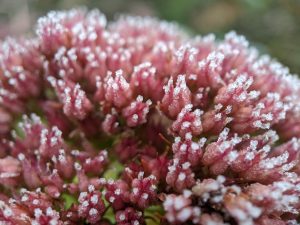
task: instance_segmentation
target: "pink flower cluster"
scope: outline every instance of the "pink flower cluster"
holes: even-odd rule
[[[19,39],[7,38],[0,45],[0,224],[15,225],[28,225],[117,224],[122,225],[155,224],[187,224],[218,225],[227,224],[250,225],[295,225],[300,223],[300,80],[282,65],[266,56],[260,56],[243,37],[231,32],[226,35],[223,41],[217,41],[213,35],[201,37],[189,37],[175,25],[150,18],[122,16],[116,21],[107,24],[106,17],[96,10],[90,12],[80,9],[63,12],[51,12],[37,21],[36,36],[30,39]]]

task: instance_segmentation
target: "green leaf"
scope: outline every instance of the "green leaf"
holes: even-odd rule
[[[65,193],[63,193],[61,197],[64,199],[65,207],[65,209],[69,209],[72,205],[73,203],[77,203],[77,199],[73,196],[69,194]]]
[[[160,223],[160,216],[163,215],[163,209],[161,205],[155,205],[147,208],[144,213],[147,219],[146,220],[146,224],[149,225],[156,225]]]
[[[109,179],[114,179],[112,180],[118,179],[121,172],[123,171],[124,167],[121,163],[116,160],[111,163],[109,168],[107,169],[103,175],[104,178]]]
[[[112,207],[109,207],[107,211],[105,213],[103,217],[103,218],[107,219],[113,224],[115,224],[116,220],[115,222],[115,213],[113,211]],[[103,199],[105,206],[108,207],[110,205],[106,199]]]

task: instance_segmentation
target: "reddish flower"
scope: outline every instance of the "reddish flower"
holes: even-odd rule
[[[125,78],[122,70],[118,70],[115,74],[115,78],[113,78],[111,74],[108,75],[107,82],[105,88],[105,99],[107,103],[117,108],[121,108],[127,105],[131,102],[131,90],[129,85]]]
[[[143,99],[143,97],[139,95],[136,100],[137,101],[132,102],[130,105],[123,109],[122,114],[126,121],[128,127],[134,127],[147,122],[147,115],[149,112],[149,107],[152,103],[151,100],[147,100],[144,104]]]
[[[176,86],[174,88],[173,79],[174,78],[170,78],[167,85],[164,88],[165,94],[162,100],[160,107],[163,112],[171,118],[176,118],[176,117],[179,113],[186,105],[191,103],[191,93],[186,84],[185,77],[186,76],[180,75],[177,80],[176,82]]]
[[[107,184],[106,185],[106,190],[105,197],[107,201],[111,203],[112,206],[115,210],[119,210],[124,208],[125,207],[127,202],[129,202],[129,188],[127,183],[121,180],[116,181],[108,180]]]
[[[200,215],[200,208],[196,207],[193,207],[192,204],[191,199],[189,198],[191,194],[189,191],[185,191],[183,195],[179,195],[177,196],[173,194],[166,196],[166,200],[165,200],[163,205],[165,210],[166,210],[166,219],[172,224],[181,224],[186,222],[190,220],[193,220],[194,224],[198,222],[198,218]]]
[[[151,223],[174,224],[236,224],[240,225],[299,224],[300,204],[300,141],[300,79],[290,74],[287,68],[267,56],[260,56],[244,37],[232,32],[226,34],[224,40],[217,41],[213,35],[191,38],[180,31],[176,25],[150,18],[124,16],[114,22],[107,23],[105,16],[96,10],[75,9],[70,11],[51,12],[37,21],[37,37],[16,40],[9,37],[0,44],[0,222],[9,225],[52,224],[111,224],[114,218],[117,224],[132,225]]]
[[[62,80],[55,80],[55,78],[51,77],[47,78],[55,89],[59,96],[59,98],[63,105],[63,110],[66,115],[72,117],[74,117],[81,120],[85,118],[92,108],[91,102],[89,100],[86,96],[86,94],[81,88],[79,84],[74,85],[74,84],[70,82],[66,82]]]
[[[12,187],[18,184],[18,179],[21,173],[21,167],[20,162],[16,159],[10,156],[8,156],[0,160],[0,183],[3,185],[7,187]]]
[[[89,223],[94,224],[98,222],[100,220],[105,209],[105,207],[104,203],[101,198],[101,192],[95,190],[95,188],[93,185],[89,185],[88,190],[88,192],[81,192],[78,199],[79,203],[78,209],[78,213],[79,217],[86,218]]]
[[[171,129],[172,133],[176,134],[178,133],[181,137],[185,137],[187,133],[189,133],[193,136],[197,136],[201,134],[202,130],[201,117],[200,117],[202,114],[201,110],[197,109],[195,111],[191,112],[193,106],[194,105],[190,104],[184,107],[178,115],[177,119],[173,122]]]
[[[142,216],[142,212],[136,210],[133,208],[129,207],[124,210],[118,211],[116,212],[116,216],[115,216],[117,224],[120,225],[141,225],[145,224],[145,222]]]
[[[190,188],[194,185],[195,181],[194,177],[195,175],[192,171],[190,167],[192,165],[188,162],[186,162],[182,164],[180,164],[178,159],[176,157],[168,168],[168,173],[166,177],[166,180],[167,184],[171,186],[176,191],[180,192],[186,189]]]
[[[152,204],[156,202],[156,191],[157,187],[156,184],[157,182],[155,177],[151,176],[143,178],[144,177],[139,176],[138,178],[133,179],[132,183],[131,184],[132,191],[130,195],[130,199],[133,204],[137,205],[138,208],[143,209],[147,208],[148,207]]]

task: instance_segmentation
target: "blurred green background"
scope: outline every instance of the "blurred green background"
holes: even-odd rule
[[[86,6],[89,8],[98,8],[107,15],[108,19],[113,19],[114,16],[121,13],[128,13],[138,15],[148,15],[158,17],[170,21],[175,21],[180,24],[193,33],[201,34],[214,33],[221,38],[227,32],[231,30],[235,30],[240,34],[245,35],[250,42],[259,48],[261,52],[267,53],[276,58],[284,64],[290,67],[292,73],[296,73],[300,74],[300,0],[207,0],[97,0],[0,0],[0,38],[3,39],[7,34],[17,36],[26,33],[30,33],[37,17],[44,15],[47,11],[57,9],[67,9],[79,6]]]

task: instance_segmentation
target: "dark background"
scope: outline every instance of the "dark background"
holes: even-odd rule
[[[240,34],[244,34],[252,44],[259,48],[262,53],[267,53],[276,58],[284,64],[290,67],[292,73],[300,74],[300,0],[207,0],[104,0],[17,0],[0,0],[0,38],[3,39],[6,35],[19,36],[25,33],[30,34],[33,30],[36,19],[40,16],[46,14],[49,10],[62,9],[67,9],[80,6],[85,6],[89,8],[99,8],[110,20],[116,15],[124,13],[128,13],[136,15],[151,15],[162,19],[179,23],[192,33],[199,34],[215,33],[218,37],[222,38],[225,33],[231,30],[235,30]]]

